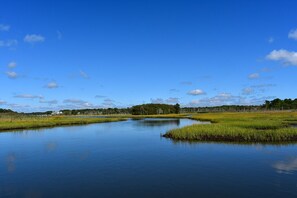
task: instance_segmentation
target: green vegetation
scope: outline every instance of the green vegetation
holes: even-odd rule
[[[262,111],[266,111],[271,110],[269,111],[284,110],[297,110],[297,99],[286,99],[282,100],[278,98],[271,101],[267,101],[262,105],[224,105],[220,106],[204,107],[185,107],[181,109],[181,112],[184,113],[207,112],[249,112]]]
[[[262,106],[266,108],[264,109],[269,109],[273,110],[277,109],[278,110],[284,110],[297,109],[297,98],[293,100],[291,99],[286,99],[282,100],[278,98],[276,99],[275,99],[271,101],[265,101],[265,104]]]
[[[208,113],[194,114],[192,118],[197,120],[206,121],[210,121],[213,123],[208,125],[198,124],[168,131],[164,136],[176,140],[199,141],[211,141],[234,142],[265,142],[269,143],[276,142],[288,142],[297,141],[297,129],[290,126],[297,123],[297,112],[262,112],[260,113]]]
[[[9,114],[17,113],[9,109],[1,109],[0,107],[0,113],[11,113]]]
[[[180,105],[178,104],[174,105],[162,104],[144,104],[140,105],[137,105],[132,107],[131,110],[131,114],[134,115],[148,115],[165,114],[178,114],[180,111]]]
[[[29,129],[47,127],[63,126],[70,125],[79,125],[95,123],[112,122],[119,121],[123,121],[127,119],[123,118],[99,118],[91,117],[86,117],[60,116],[31,116],[19,114],[0,114],[0,131],[8,130],[25,129]]]

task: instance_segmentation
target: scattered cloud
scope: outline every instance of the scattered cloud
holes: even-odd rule
[[[5,47],[12,48],[16,46],[17,46],[18,42],[18,41],[14,39],[9,39],[11,40],[0,40],[0,47]]]
[[[13,61],[9,63],[8,66],[10,68],[15,68],[17,65],[18,64],[14,61]]]
[[[106,96],[102,95],[96,95],[95,98],[106,98]]]
[[[10,30],[10,26],[9,25],[1,24],[0,25],[0,31],[9,31]]]
[[[46,88],[50,89],[54,89],[59,87],[59,85],[55,82],[51,82],[47,84],[46,87]]]
[[[288,35],[288,38],[292,39],[297,40],[297,29],[294,29],[290,31]]]
[[[59,102],[56,100],[45,100],[41,99],[40,101],[39,99],[39,103],[47,104],[51,105],[56,104]]]
[[[165,100],[167,104],[168,103],[174,104],[172,103],[176,104],[174,103],[179,103],[179,98],[173,97],[171,97]]]
[[[111,108],[116,106],[114,103],[115,101],[111,99],[107,98],[106,100],[105,98],[102,104],[104,108]]]
[[[43,42],[45,41],[45,38],[43,36],[34,34],[27,34],[24,38],[24,42],[30,43],[31,44]]]
[[[8,78],[15,79],[19,76],[18,75],[16,72],[12,71],[7,71],[6,74],[8,77]]]
[[[86,101],[78,99],[66,99],[62,102],[65,103],[66,103],[74,105],[74,106],[70,108],[92,108],[96,107],[92,104]]]
[[[297,52],[293,51],[290,51],[292,52],[282,49],[278,50],[274,50],[267,55],[266,58],[269,60],[276,61],[280,61],[284,64],[286,65],[290,65],[297,66]]]
[[[150,99],[151,103],[157,104],[161,104],[165,102],[164,101],[162,98],[158,98],[154,99],[152,98]]]
[[[259,85],[254,85],[251,87],[256,88],[263,88],[270,87],[274,87],[277,85],[275,84],[257,84]]]
[[[251,79],[256,79],[260,78],[260,74],[258,73],[253,73],[249,75],[248,78]]]
[[[79,72],[81,77],[87,79],[89,78],[89,75],[83,71],[81,71]]]
[[[86,101],[78,99],[66,99],[62,102],[64,103],[68,103],[79,104],[88,103]]]
[[[40,95],[36,95],[26,94],[20,94],[13,96],[16,98],[31,99],[43,99],[44,97]]]
[[[273,166],[276,170],[279,173],[283,173],[287,174],[292,173],[296,171],[297,171],[297,158],[292,159],[287,161],[280,161],[274,164]]]
[[[24,104],[19,104],[11,103],[6,105],[8,106],[12,109],[19,109],[20,110],[25,108],[29,108],[32,106]]]
[[[196,90],[192,90],[187,93],[190,95],[196,96],[199,95],[205,95],[206,94],[203,90],[199,89],[194,89]]]
[[[62,38],[62,33],[58,30],[56,31],[57,35],[57,37],[60,41]]]
[[[194,100],[187,104],[182,106],[199,107],[215,106],[228,105],[258,105],[263,104],[265,100],[270,100],[275,98],[275,96],[259,97],[252,97],[248,98],[246,97],[233,95],[229,93],[222,93],[210,98],[203,98],[198,100]]]
[[[171,92],[179,92],[179,90],[177,89],[173,89],[175,88],[168,90]]]
[[[191,81],[182,81],[181,84],[184,85],[185,85],[189,86],[193,84]]]
[[[242,91],[242,94],[245,95],[249,95],[253,94],[255,90],[253,88],[249,87],[246,88],[245,87]]]
[[[7,102],[3,100],[0,100],[0,105],[4,105],[8,103]]]
[[[169,104],[167,103],[172,104],[179,103],[179,98],[173,97],[171,97],[167,99],[157,98],[156,99],[152,98],[150,99],[151,103],[158,104],[162,104],[166,103]]]
[[[267,41],[269,42],[267,43],[271,43],[269,44],[274,43],[275,39],[273,37],[269,37]]]
[[[191,101],[187,106],[198,107],[212,106],[231,105],[235,104],[237,105],[241,105],[250,104],[250,102],[245,99],[247,98],[240,96],[235,96],[229,93],[222,93],[210,98],[205,98]]]

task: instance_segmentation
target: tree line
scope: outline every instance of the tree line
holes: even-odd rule
[[[294,99],[286,99],[282,100],[278,98],[271,101],[266,100],[264,105],[263,106],[265,109],[270,110],[286,110],[297,109],[297,98],[293,100]]]
[[[177,103],[176,105],[162,104],[145,104],[133,106],[131,109],[131,114],[134,115],[147,115],[164,114],[179,114],[180,112],[180,105]]]
[[[163,114],[174,114],[183,113],[206,112],[234,112],[257,111],[265,111],[269,110],[273,111],[278,110],[297,110],[297,99],[281,99],[277,98],[270,101],[267,99],[263,105],[227,105],[207,107],[185,107],[181,108],[179,104],[172,105],[166,104],[147,104],[137,105],[127,108],[110,108],[102,109],[104,108],[98,109],[69,109],[61,110],[63,115],[99,115],[122,114],[144,115]],[[30,115],[50,115],[54,113],[53,111],[47,111],[45,112],[37,112],[27,113]],[[0,109],[0,113],[17,113],[9,109]]]

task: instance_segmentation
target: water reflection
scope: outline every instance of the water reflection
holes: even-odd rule
[[[78,151],[74,153],[71,154],[71,156],[75,159],[80,160],[78,161],[83,161],[89,158],[91,154],[92,153],[88,150],[83,150],[85,151]]]
[[[273,166],[279,174],[280,173],[289,174],[294,172],[297,171],[297,157],[286,161],[280,161],[274,164]]]
[[[162,126],[169,126],[169,125],[178,127],[179,125],[180,127],[180,119],[144,119],[142,120],[138,120],[137,123],[138,126],[157,127]]]
[[[165,138],[160,138],[160,133],[164,133],[173,128],[194,124],[204,124],[206,123],[187,119],[143,119],[143,120],[96,124],[80,126],[60,127],[50,129],[34,130],[29,130],[24,133],[0,133],[0,140],[0,197],[127,197],[131,198],[146,197],[188,197],[218,197],[218,191],[221,197],[292,197],[297,198],[296,184],[297,166],[296,145],[292,144],[285,145],[277,145],[225,143],[189,142],[175,142]],[[280,186],[275,186],[277,181]]]
[[[11,173],[15,171],[16,167],[15,165],[16,157],[15,153],[9,153],[6,158],[7,171]]]
[[[50,142],[46,143],[45,147],[46,151],[51,152],[55,150],[56,150],[57,146],[57,143],[55,142]]]

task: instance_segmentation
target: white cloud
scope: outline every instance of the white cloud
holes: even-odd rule
[[[253,73],[249,75],[248,78],[251,79],[257,79],[261,76],[260,75],[259,73]]]
[[[5,73],[7,74],[7,76],[12,79],[16,79],[18,76],[19,75],[15,72],[13,71],[9,71]]]
[[[186,106],[197,107],[217,106],[226,105],[259,105],[264,104],[265,100],[270,100],[275,98],[275,96],[259,97],[252,97],[248,98],[246,97],[233,95],[229,93],[222,93],[210,98],[203,98],[198,100],[194,100],[187,104]]]
[[[179,103],[179,98],[173,97],[171,97],[167,99],[158,98],[154,99],[152,98],[150,99],[151,103],[158,104],[170,103],[171,104]]]
[[[0,24],[0,31],[9,31],[10,30],[10,26],[8,25]]]
[[[87,79],[89,78],[88,74],[83,71],[81,71],[79,72],[81,77]]]
[[[266,58],[273,61],[280,61],[284,63],[286,65],[292,65],[297,66],[297,52],[293,51],[290,51],[292,52],[282,49],[280,50],[274,50],[267,55]]]
[[[51,82],[47,84],[46,87],[47,88],[52,89],[57,88],[60,86],[55,82]]]
[[[24,42],[30,43],[32,44],[40,42],[44,42],[45,40],[45,38],[44,37],[40,35],[32,34],[31,35],[27,34],[24,38]]]
[[[209,98],[205,98],[198,100],[194,100],[192,101],[187,105],[192,106],[219,106],[224,105],[241,104],[245,104],[247,103],[245,98],[240,96],[235,96],[231,94],[227,93],[221,93],[216,96]]]
[[[20,94],[13,96],[16,98],[31,99],[43,99],[44,97],[40,95],[36,95],[26,94]]]
[[[14,39],[10,39],[12,40],[0,40],[0,47],[6,47],[11,48],[17,45],[18,43],[18,41]]]
[[[292,39],[297,40],[297,29],[293,29],[295,30],[291,30],[288,35],[288,38]]]
[[[48,105],[56,104],[59,102],[56,100],[39,100],[39,103],[50,104]]]
[[[65,103],[72,104],[75,105],[71,108],[94,108],[96,107],[92,104],[86,101],[78,99],[66,99],[62,102]]]
[[[9,63],[8,66],[10,68],[15,68],[17,65],[17,63],[13,61]]]
[[[179,98],[173,97],[171,97],[165,100],[167,104],[168,103],[175,104],[175,103],[179,103]]]
[[[3,100],[0,100],[0,105],[5,105],[7,102]]]
[[[203,90],[199,89],[194,89],[196,90],[192,90],[187,93],[190,95],[195,95],[193,96],[200,95],[205,95],[206,94]]]
[[[254,89],[250,87],[246,87],[248,88],[245,88],[242,90],[242,94],[245,95],[249,95],[254,93]]]

